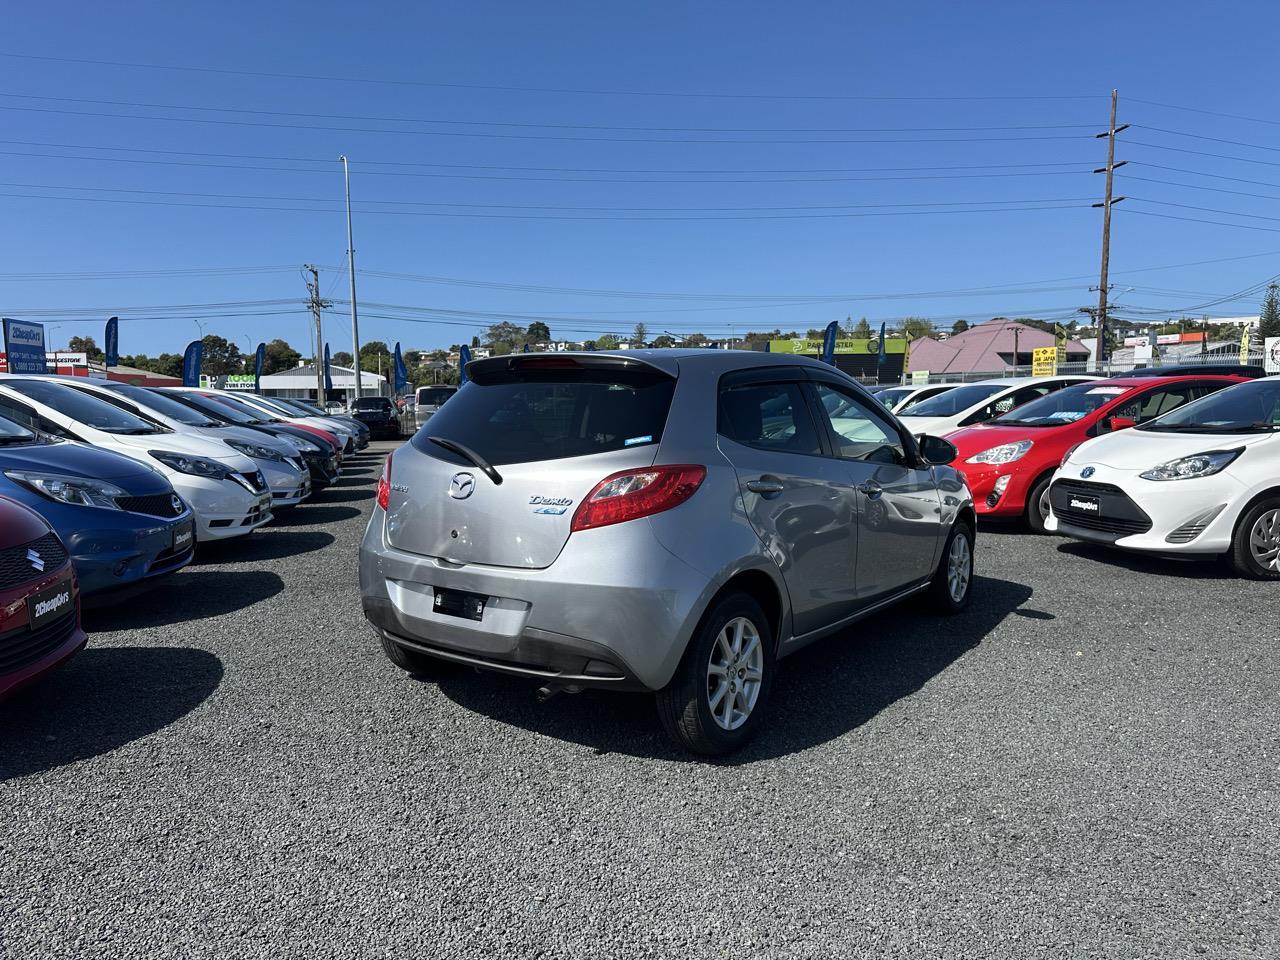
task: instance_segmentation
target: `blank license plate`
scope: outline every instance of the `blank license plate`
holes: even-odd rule
[[[482,621],[487,596],[477,594],[457,591],[436,589],[434,592],[433,609],[435,613],[477,621]]]

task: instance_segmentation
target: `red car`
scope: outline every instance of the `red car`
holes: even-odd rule
[[[87,640],[80,624],[80,602],[78,586],[71,560],[59,538],[39,515],[12,500],[0,496],[0,699],[60,664],[84,646]]]
[[[946,434],[960,452],[953,465],[965,474],[979,516],[1016,518],[1023,516],[1032,530],[1042,534],[1048,513],[1048,490],[1051,477],[1070,449],[1089,438],[1150,420],[1190,401],[1247,379],[1239,376],[1189,375],[1165,377],[1108,378],[1067,387],[1026,403],[993,420]]]

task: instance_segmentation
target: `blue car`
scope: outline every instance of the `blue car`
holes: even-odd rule
[[[163,475],[134,460],[100,449],[39,434],[0,416],[0,493],[37,511],[54,528],[72,556],[82,596],[110,602],[132,594],[134,589],[180,569],[193,559],[194,525],[191,511]]]

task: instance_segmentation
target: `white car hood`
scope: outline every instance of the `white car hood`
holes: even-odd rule
[[[151,450],[170,451],[214,460],[234,471],[251,474],[257,471],[257,466],[253,461],[224,444],[201,436],[177,433],[169,434],[131,435],[114,434],[111,439],[122,447],[127,447],[144,455]]]
[[[922,434],[927,434],[933,436],[941,436],[957,429],[954,417],[906,416],[899,416],[900,420],[912,435],[918,436]]]
[[[1175,459],[1215,450],[1233,449],[1276,439],[1278,434],[1233,434],[1177,433],[1131,429],[1126,429],[1089,440],[1071,454],[1070,461],[1073,468],[1094,464],[1127,471],[1145,470]]]

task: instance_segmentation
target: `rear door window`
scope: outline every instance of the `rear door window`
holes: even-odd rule
[[[818,434],[807,406],[802,385],[795,382],[749,383],[723,386],[720,393],[717,422],[719,434],[743,445],[765,450],[818,456],[821,452]]]
[[[529,378],[503,377],[492,383],[471,382],[451,397],[411,441],[415,447],[434,457],[442,452],[429,438],[434,436],[464,444],[495,465],[557,459],[604,453],[661,441],[676,381],[658,372],[594,370],[530,373]]]

